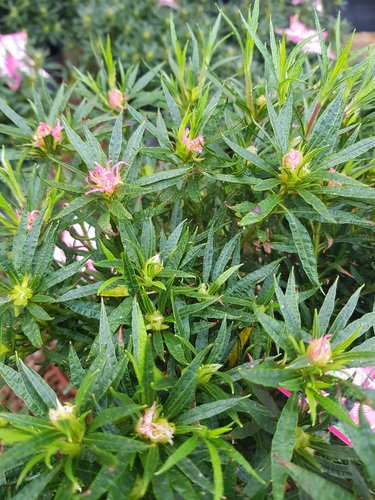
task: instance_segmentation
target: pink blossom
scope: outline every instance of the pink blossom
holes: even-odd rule
[[[27,32],[18,32],[5,35],[0,35],[0,77],[4,77],[9,88],[13,90],[18,90],[22,79],[22,74],[27,74],[29,75],[33,73],[34,61],[26,54],[27,36]],[[43,70],[39,70],[39,73],[44,77],[50,76]]]
[[[158,0],[158,7],[162,7],[164,6],[178,10],[181,7],[173,0]]]
[[[40,122],[33,137],[33,145],[36,147],[41,148],[45,146],[44,138],[48,136],[48,135],[52,135],[53,139],[54,145],[61,143],[62,139],[62,133],[63,127],[57,118],[56,124],[53,128],[44,122]]]
[[[190,139],[189,134],[190,136],[190,130],[189,128],[185,128],[185,134],[182,138],[182,143],[185,144],[187,151],[191,152],[195,152],[199,154],[201,154],[203,150],[202,147],[205,143],[203,136],[204,135],[199,135],[194,139]]]
[[[63,230],[60,239],[64,246],[69,249],[74,249],[80,252],[84,253],[96,248],[96,242],[94,241],[95,235],[95,228],[84,222],[81,224],[73,224],[69,230]],[[62,265],[66,263],[66,256],[65,251],[61,248],[55,245],[54,254],[54,261]],[[83,271],[87,269],[89,270],[96,271],[92,260],[88,259],[83,267]],[[77,261],[83,260],[83,255],[77,255],[76,258]],[[84,240],[87,236],[88,240]]]
[[[291,149],[283,158],[283,166],[290,169],[292,172],[299,168],[301,165],[303,161],[303,155],[300,151],[293,149]]]
[[[142,417],[139,420],[136,427],[136,432],[143,438],[149,439],[152,443],[173,444],[173,438],[175,427],[173,424],[169,423],[167,419],[158,417],[156,410],[156,402],[154,402],[152,406],[146,410]]]
[[[339,371],[331,372],[336,376],[345,380],[353,376],[353,384],[364,388],[365,389],[370,389],[375,390],[375,367],[346,368]],[[362,406],[365,417],[370,425],[371,429],[375,432],[375,409],[374,409],[367,405],[363,404]],[[359,412],[361,404],[357,401],[356,401],[349,413],[349,415],[353,421],[357,424],[359,423]],[[343,404],[346,401],[344,397]]]
[[[27,223],[27,228],[29,231],[32,227],[40,212],[39,210],[31,210],[33,211],[29,211],[27,215],[28,225]]]
[[[285,33],[288,40],[297,43],[303,41],[311,36],[315,36],[304,46],[304,50],[311,53],[321,53],[321,49],[317,31],[314,29],[309,29],[304,23],[300,22],[297,15],[289,17],[290,24],[289,28],[284,29],[276,28],[275,31],[276,33],[281,34]],[[328,36],[327,32],[323,32],[322,34],[324,41]]]
[[[96,167],[90,171],[86,179],[87,182],[91,188],[90,190],[85,193],[87,195],[91,193],[97,192],[101,192],[106,194],[110,196],[113,195],[117,187],[122,184],[121,175],[120,177],[119,168],[121,164],[127,165],[127,163],[123,161],[118,162],[112,168],[110,165],[111,161],[107,161],[105,168],[97,162],[95,162]]]
[[[116,88],[114,88],[109,91],[108,96],[109,100],[109,104],[111,108],[116,109],[116,108],[123,109],[125,108],[125,97],[123,92]]]
[[[332,355],[331,347],[329,339],[331,338],[331,335],[325,335],[318,339],[313,339],[309,341],[309,345],[306,351],[307,356],[319,367],[324,367],[331,361]]]

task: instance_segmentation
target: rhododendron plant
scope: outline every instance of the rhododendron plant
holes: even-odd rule
[[[295,30],[278,39],[261,0],[235,16],[229,3],[218,2],[219,13],[208,29],[197,30],[191,17],[186,41],[179,24],[190,16],[186,1],[141,0],[134,11],[125,4],[96,2],[95,14],[84,1],[78,11],[86,13],[83,31],[99,33],[103,14],[108,32],[121,26],[122,37],[135,43],[141,38],[145,49],[139,54],[148,64],[125,66],[113,52],[124,49],[119,39],[91,40],[96,60],[87,71],[69,64],[63,68],[66,82],[37,80],[21,86],[19,95],[3,86],[4,98],[0,98],[0,133],[6,136],[0,157],[0,366],[2,411],[0,415],[0,493],[2,498],[107,499],[193,499],[370,498],[374,493],[374,462],[370,447],[374,437],[374,339],[375,313],[373,153],[375,142],[373,119],[375,53],[351,55],[351,37],[343,45],[338,21],[334,38],[319,25],[324,16],[307,17],[307,1],[289,8]],[[149,51],[158,51],[158,39],[142,15],[145,4],[170,31],[167,53],[160,64],[152,64]],[[287,44],[287,35],[296,41],[312,35],[319,45],[320,56],[305,51],[310,46]],[[195,10],[213,8],[210,2],[193,2]],[[56,3],[46,20],[65,5]],[[119,25],[124,7],[130,18]],[[99,30],[89,29],[95,17]],[[338,58],[328,57],[333,45]]]

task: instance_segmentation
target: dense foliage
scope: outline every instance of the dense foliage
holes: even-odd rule
[[[374,313],[374,164],[373,159],[374,53],[360,60],[350,52],[352,39],[342,46],[339,21],[332,44],[326,41],[316,16],[320,57],[305,51],[314,34],[288,51],[285,37],[278,38],[270,21],[268,40],[258,35],[259,1],[250,10],[237,20],[222,11],[210,31],[198,40],[191,30],[189,44],[182,44],[171,21],[170,44],[173,54],[167,62],[140,74],[137,66],[123,67],[113,59],[109,37],[97,56],[100,66],[96,74],[75,70],[74,83],[55,88],[43,76],[37,79],[22,114],[12,110],[11,99],[0,99],[0,110],[12,124],[0,126],[0,131],[9,138],[2,150],[0,175],[1,377],[30,410],[21,414],[3,410],[0,416],[0,436],[5,448],[0,460],[2,498],[158,498],[313,498],[371,498],[375,486],[373,418]],[[76,395],[70,403],[62,403],[40,374],[27,366],[27,356],[42,348],[46,359],[67,373]],[[240,75],[224,77],[214,62],[221,29],[231,30],[242,69]],[[254,55],[263,61],[264,73],[251,72]]]
[[[170,16],[173,15],[181,43],[185,43],[190,34],[190,29],[199,24],[199,29],[206,34],[217,16],[217,5],[231,18],[239,20],[239,11],[246,12],[249,2],[245,0],[223,0],[203,2],[199,0],[118,0],[109,2],[102,0],[66,0],[54,3],[49,0],[5,0],[0,7],[0,33],[4,34],[19,31],[27,30],[31,46],[49,56],[69,66],[73,64],[82,68],[89,68],[94,62],[92,44],[98,46],[98,40],[110,35],[112,42],[114,58],[119,58],[124,67],[143,62],[154,65],[167,60],[169,46],[168,29]],[[260,7],[261,12],[259,30],[263,37],[268,33],[268,17],[272,15],[275,25],[285,29],[288,25],[289,16],[298,15],[301,21],[313,28],[314,22],[311,13],[312,8],[317,8],[321,22],[326,29],[332,30],[335,15],[343,4],[343,0],[285,0],[278,2],[270,0],[261,0]],[[233,58],[237,55],[233,41],[230,36],[218,51],[220,58]],[[230,31],[223,23],[219,38],[229,35]],[[232,67],[242,61],[233,60]]]

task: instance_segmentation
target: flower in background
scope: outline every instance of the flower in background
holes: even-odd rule
[[[201,154],[203,150],[202,147],[205,143],[203,136],[204,135],[199,135],[195,138],[194,139],[190,139],[190,130],[189,128],[185,128],[185,136],[184,134],[181,140],[182,142],[185,146],[187,151],[190,152],[197,152],[195,153]]]
[[[73,224],[69,230],[64,230],[61,235],[60,239],[64,246],[68,249],[74,250],[78,252],[85,253],[96,249],[95,235],[96,236],[95,228],[84,222],[81,224]],[[55,246],[53,259],[59,264],[63,266],[66,262],[66,256],[65,252],[62,248]],[[84,270],[96,271],[92,260],[88,259],[85,264]],[[79,261],[84,259],[84,255],[76,255],[76,260]]]
[[[289,168],[289,169],[293,172],[301,166],[303,161],[303,155],[300,151],[293,149],[291,149],[283,158],[283,167]]]
[[[13,90],[18,90],[22,80],[22,74],[31,75],[34,70],[34,61],[26,54],[27,36],[27,32],[18,32],[5,35],[0,35],[0,77],[5,78],[8,87]],[[44,77],[50,76],[43,69],[38,72]]]
[[[162,7],[165,6],[171,8],[176,9],[176,10],[180,8],[180,6],[173,0],[158,0],[158,7]]]
[[[109,106],[114,109],[118,108],[122,110],[125,109],[125,97],[124,93],[120,90],[116,88],[112,88],[108,93],[108,96]]]
[[[56,124],[53,128],[44,122],[40,122],[33,137],[33,142],[32,144],[36,147],[41,148],[45,147],[45,137],[50,135],[53,137],[53,141],[54,145],[61,143],[62,139],[62,133],[63,127],[57,118]]]
[[[304,23],[300,22],[297,15],[289,17],[290,27],[285,29],[276,28],[275,32],[279,34],[286,34],[287,39],[295,43],[298,43],[305,40],[307,38],[314,36],[302,49],[308,52],[321,54],[321,49],[317,31],[313,29],[308,28]],[[324,41],[328,36],[327,32],[323,32],[322,34]]]
[[[163,418],[159,418],[156,409],[156,402],[154,402],[152,406],[146,410],[139,420],[136,427],[136,431],[140,437],[150,440],[152,443],[173,444],[173,438],[175,427],[173,424],[169,423],[167,419]]]
[[[327,334],[317,339],[311,339],[307,348],[306,353],[313,363],[320,367],[324,367],[331,361],[332,357],[332,352],[330,342],[331,335]]]
[[[112,161],[107,161],[105,168],[97,162],[95,162],[96,167],[90,171],[86,179],[91,189],[85,193],[87,195],[91,193],[97,192],[101,192],[107,195],[112,196],[117,188],[118,186],[122,184],[121,176],[119,172],[119,167],[123,164],[127,165],[127,163],[123,161],[118,162],[112,168],[110,164]]]
[[[352,376],[353,378],[352,383],[365,389],[370,389],[375,390],[375,366],[372,367],[348,368],[332,372],[336,376],[345,380]],[[374,433],[375,431],[375,409],[365,404],[362,406],[364,415]],[[357,400],[349,412],[349,415],[355,424],[359,424],[359,411],[361,405]],[[346,399],[344,398],[341,402],[345,403]]]

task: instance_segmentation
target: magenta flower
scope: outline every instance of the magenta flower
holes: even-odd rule
[[[303,155],[300,151],[293,149],[292,148],[283,158],[283,166],[290,169],[293,172],[301,166],[303,161]]]
[[[112,196],[118,186],[122,184],[121,175],[120,177],[119,168],[121,164],[127,165],[127,163],[123,161],[118,162],[112,168],[110,164],[112,161],[107,161],[105,168],[97,162],[95,162],[96,167],[90,171],[86,179],[87,182],[91,188],[90,190],[85,193],[87,195],[91,193],[97,192],[101,192],[107,195]]]
[[[158,0],[158,7],[162,7],[164,6],[178,10],[181,7],[173,0]]]
[[[35,147],[42,148],[45,146],[45,142],[44,138],[50,135],[53,137],[54,146],[62,142],[62,133],[63,127],[57,118],[56,124],[53,128],[44,122],[40,122],[33,137],[33,143],[32,143]]]
[[[320,54],[321,50],[317,32],[315,29],[309,29],[304,23],[300,22],[297,15],[294,15],[289,18],[290,23],[289,28],[284,29],[276,28],[275,32],[279,34],[286,34],[287,39],[295,43],[298,43],[305,40],[307,38],[314,35],[314,38],[309,41],[304,47],[304,50],[307,52]],[[327,38],[328,34],[324,31],[322,35],[324,40]]]
[[[332,357],[332,352],[330,342],[331,335],[327,334],[318,339],[313,339],[309,341],[309,345],[307,348],[306,353],[313,363],[320,367],[324,367],[331,361]]]
[[[27,36],[27,32],[18,32],[5,35],[0,35],[0,77],[5,78],[8,87],[16,91],[19,89],[23,74],[31,75],[34,71],[34,61],[26,54]],[[50,76],[43,70],[39,70],[39,73],[44,77]]]
[[[109,106],[114,109],[118,108],[122,110],[125,109],[125,97],[123,92],[116,88],[112,88],[108,93]]]
[[[201,154],[203,150],[202,147],[205,143],[203,136],[204,135],[199,135],[194,139],[190,139],[190,130],[189,128],[185,128],[185,134],[181,139],[183,144],[185,144],[186,150],[189,152],[195,152],[199,154]]]
[[[154,402],[152,406],[146,410],[139,420],[136,427],[136,431],[140,437],[150,440],[152,443],[173,444],[173,438],[175,427],[173,424],[169,423],[167,419],[163,418],[159,418],[156,409],[156,402]]]

